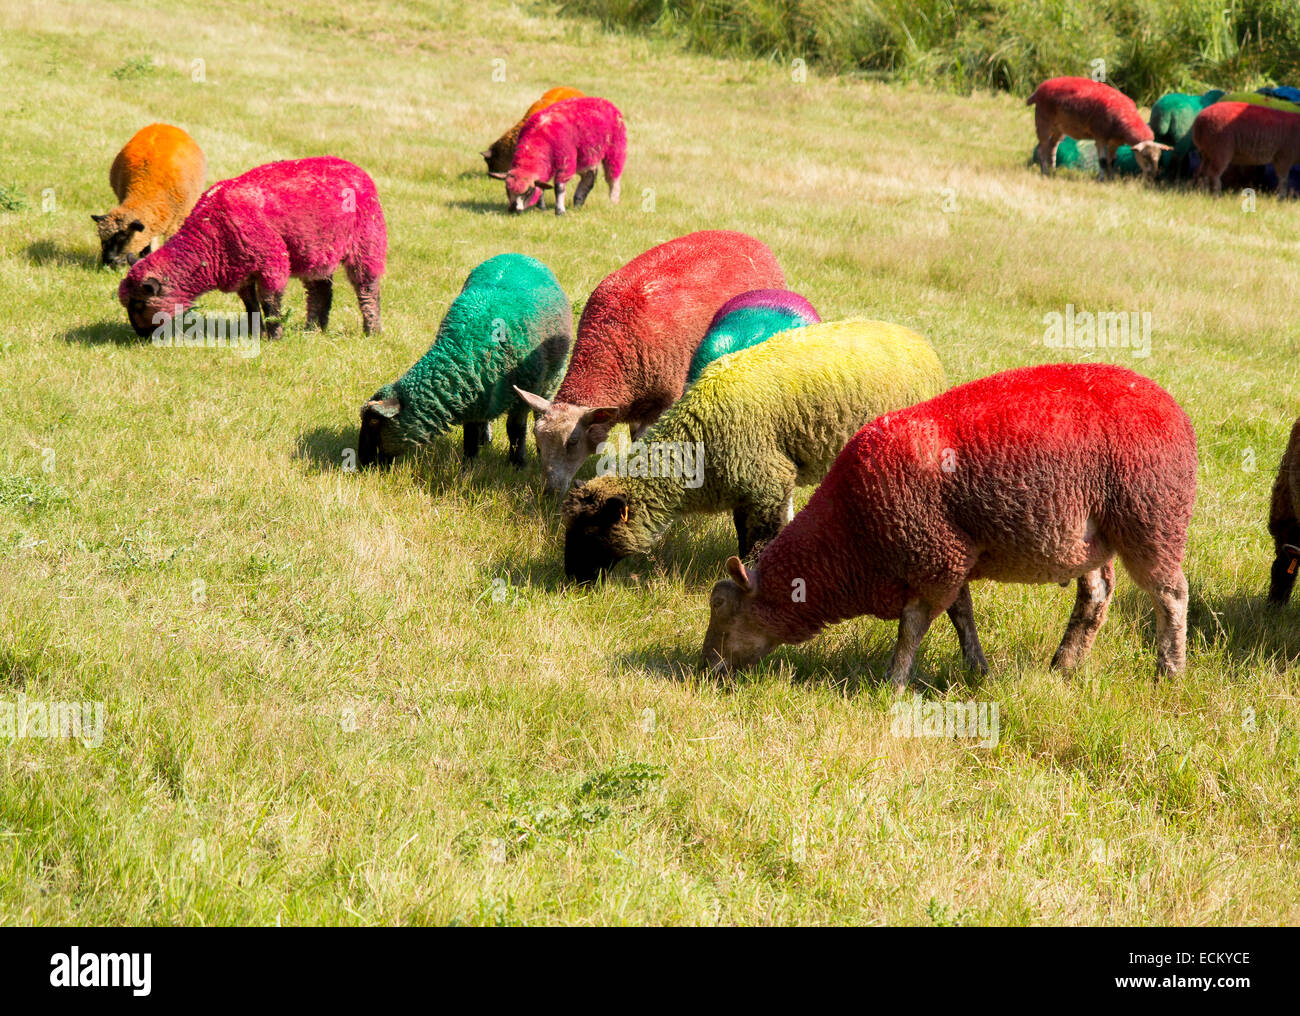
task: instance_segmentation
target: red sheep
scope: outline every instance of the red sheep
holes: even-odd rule
[[[535,436],[549,494],[563,494],[586,459],[594,453],[616,423],[628,422],[635,438],[682,395],[691,358],[718,309],[733,297],[756,289],[785,288],[784,276],[771,251],[755,238],[734,231],[711,230],[689,234],[651,248],[605,278],[595,289],[582,311],[570,366],[553,402],[527,392],[519,391],[536,413]]]
[[[1114,555],[1156,605],[1158,674],[1179,673],[1184,667],[1188,586],[1181,566],[1195,493],[1197,460],[1194,430],[1182,408],[1157,384],[1121,367],[1097,363],[1025,367],[975,381],[866,425],[845,447],[806,507],[767,545],[750,571],[735,556],[726,563],[732,578],[714,585],[703,663],[719,671],[754,663],[778,645],[805,641],[830,624],[864,614],[901,621],[890,672],[895,688],[905,687],[915,653],[929,625],[945,610],[956,627],[966,665],[982,673],[987,667],[975,628],[969,584],[973,579],[1034,583],[1077,581],[1077,601],[1052,665],[1068,671],[1085,658],[1104,619],[1114,587]]]
[[[1209,181],[1215,193],[1221,193],[1221,177],[1229,165],[1272,165],[1278,177],[1278,194],[1285,197],[1289,190],[1289,176],[1292,166],[1300,162],[1300,113],[1292,113],[1244,102],[1220,102],[1205,108],[1196,118],[1192,127],[1192,140],[1203,157],[1196,175],[1197,179]]]
[[[1087,78],[1059,77],[1044,81],[1027,100],[1027,105],[1034,105],[1040,167],[1045,176],[1055,169],[1056,150],[1063,137],[1094,140],[1097,147],[1100,180],[1104,180],[1108,164],[1113,172],[1116,151],[1122,144],[1131,146],[1140,169],[1147,178],[1158,170],[1160,152],[1170,150],[1170,146],[1155,142],[1152,130],[1138,113],[1134,101],[1113,87]]]
[[[582,206],[595,182],[597,168],[603,167],[612,203],[618,204],[620,197],[620,180],[626,160],[627,144],[626,130],[621,113],[612,103],[600,98],[582,97],[562,101],[547,107],[527,121],[519,137],[506,178],[507,201],[510,212],[519,212],[540,200],[539,187],[555,186],[556,215],[565,215],[565,196],[567,183],[575,174],[581,178],[573,197],[574,208]]]

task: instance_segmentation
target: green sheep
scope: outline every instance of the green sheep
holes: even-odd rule
[[[1155,141],[1172,146],[1172,152],[1162,153],[1161,175],[1170,178],[1185,178],[1191,175],[1189,156],[1193,147],[1191,133],[1193,123],[1201,110],[1219,100],[1225,94],[1220,90],[1212,90],[1199,95],[1180,93],[1168,93],[1160,98],[1152,105],[1149,121]]]
[[[529,406],[516,394],[514,386],[551,396],[558,386],[568,357],[572,334],[572,307],[552,272],[541,262],[520,254],[501,254],[485,261],[473,270],[443,320],[431,348],[403,376],[379,389],[362,408],[358,455],[360,465],[387,464],[404,455],[411,454],[457,424],[464,426],[463,446],[466,459],[473,459],[482,444],[490,441],[490,422],[505,412],[511,464],[520,469],[524,464]]]
[[[818,482],[848,440],[867,420],[931,397],[945,388],[944,370],[926,339],[900,325],[856,319],[816,324],[788,331],[710,364],[681,399],[633,445],[600,447],[600,475],[568,493],[562,508],[567,576],[588,583],[626,556],[650,551],[678,513],[732,512],[742,558],[775,535],[792,516],[794,487]]]

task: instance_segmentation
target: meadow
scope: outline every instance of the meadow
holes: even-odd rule
[[[0,701],[102,702],[103,739],[0,737],[0,921],[10,924],[1267,924],[1300,922],[1300,608],[1266,610],[1269,487],[1300,400],[1296,202],[1040,173],[1026,165],[1035,137],[1023,94],[863,80],[772,60],[699,55],[673,39],[616,33],[540,4],[495,2],[135,3],[0,0],[0,392],[7,418],[0,454]],[[730,518],[682,520],[652,558],[631,559],[592,589],[564,583],[560,527],[530,445],[526,471],[508,467],[503,424],[476,464],[461,466],[459,432],[390,471],[348,471],[361,402],[417,359],[470,269],[492,254],[518,250],[550,265],[578,311],[602,277],[654,244],[702,228],[735,228],[763,240],[826,320],[860,314],[903,323],[929,337],[954,383],[1023,364],[1095,358],[1128,365],[1162,384],[1184,404],[1199,434],[1199,492],[1186,565],[1191,591],[1187,674],[1155,683],[1151,604],[1124,574],[1089,663],[1070,680],[1047,670],[1075,596],[1055,586],[974,586],[975,613],[992,673],[978,684],[963,672],[952,626],[936,623],[919,653],[916,692],[931,701],[996,703],[998,744],[894,734],[886,669],[896,626],[861,617],[725,683],[696,671],[712,585],[735,546]],[[158,348],[131,332],[88,216],[112,207],[108,165],[134,130],[156,120],[185,127],[206,151],[211,182],[270,160],[331,153],[361,163],[376,180],[390,226],[383,334],[364,338],[350,288],[338,286],[329,333],[304,333],[302,286],[290,284],[285,337],[249,356],[224,348]],[[546,88],[559,83],[612,99],[627,117],[630,154],[618,207],[600,183],[580,212],[511,216],[478,154]],[[1070,310],[1150,314],[1150,350],[1049,348],[1047,321]],[[233,315],[237,298],[209,293],[200,309]]]

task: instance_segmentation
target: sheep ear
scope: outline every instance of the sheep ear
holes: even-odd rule
[[[493,154],[491,150],[483,150],[480,154],[485,161],[490,160]]]
[[[101,223],[108,217],[103,214],[96,214],[92,213],[90,217],[96,224]]]
[[[139,292],[147,297],[157,296],[161,291],[161,285],[157,279],[153,277],[148,277],[139,282]]]
[[[580,423],[585,427],[600,426],[613,426],[617,421],[619,411],[617,407],[601,407],[588,410],[580,419]]]
[[[750,577],[743,563],[739,557],[733,556],[726,560],[726,568],[732,579],[741,589],[744,593],[748,594],[754,591]]]
[[[377,416],[389,419],[393,418],[400,412],[401,406],[400,400],[396,397],[380,400],[371,400],[362,407],[362,417],[371,416]]]
[[[144,224],[139,219],[132,221],[127,227],[130,232],[143,232],[145,228]]]
[[[612,524],[616,521],[626,522],[628,517],[628,503],[626,497],[619,495],[610,495],[602,505],[600,511],[601,517],[607,520]]]
[[[552,403],[544,398],[535,394],[525,391],[517,386],[512,386],[518,395],[535,413],[544,414],[550,410]]]
[[[503,172],[488,171],[488,178],[499,180],[506,180],[507,174]]]

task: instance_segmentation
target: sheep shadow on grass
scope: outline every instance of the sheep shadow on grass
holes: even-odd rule
[[[151,345],[150,340],[137,335],[127,322],[123,321],[104,321],[78,326],[64,333],[63,340],[68,343],[78,343],[89,346],[110,344],[125,347]]]
[[[114,280],[114,290],[121,275],[115,272],[109,272],[101,266],[100,257],[97,253],[80,248],[63,245],[47,239],[34,241],[23,251],[31,264],[42,267],[50,266],[62,268],[73,267],[95,272],[103,271]]]
[[[1209,645],[1222,647],[1228,657],[1236,662],[1253,658],[1271,660],[1279,669],[1300,662],[1300,597],[1293,597],[1291,603],[1281,608],[1268,604],[1265,588],[1255,594],[1239,593],[1211,601],[1201,600],[1193,594],[1189,615],[1189,645],[1197,632],[1202,633]]]

